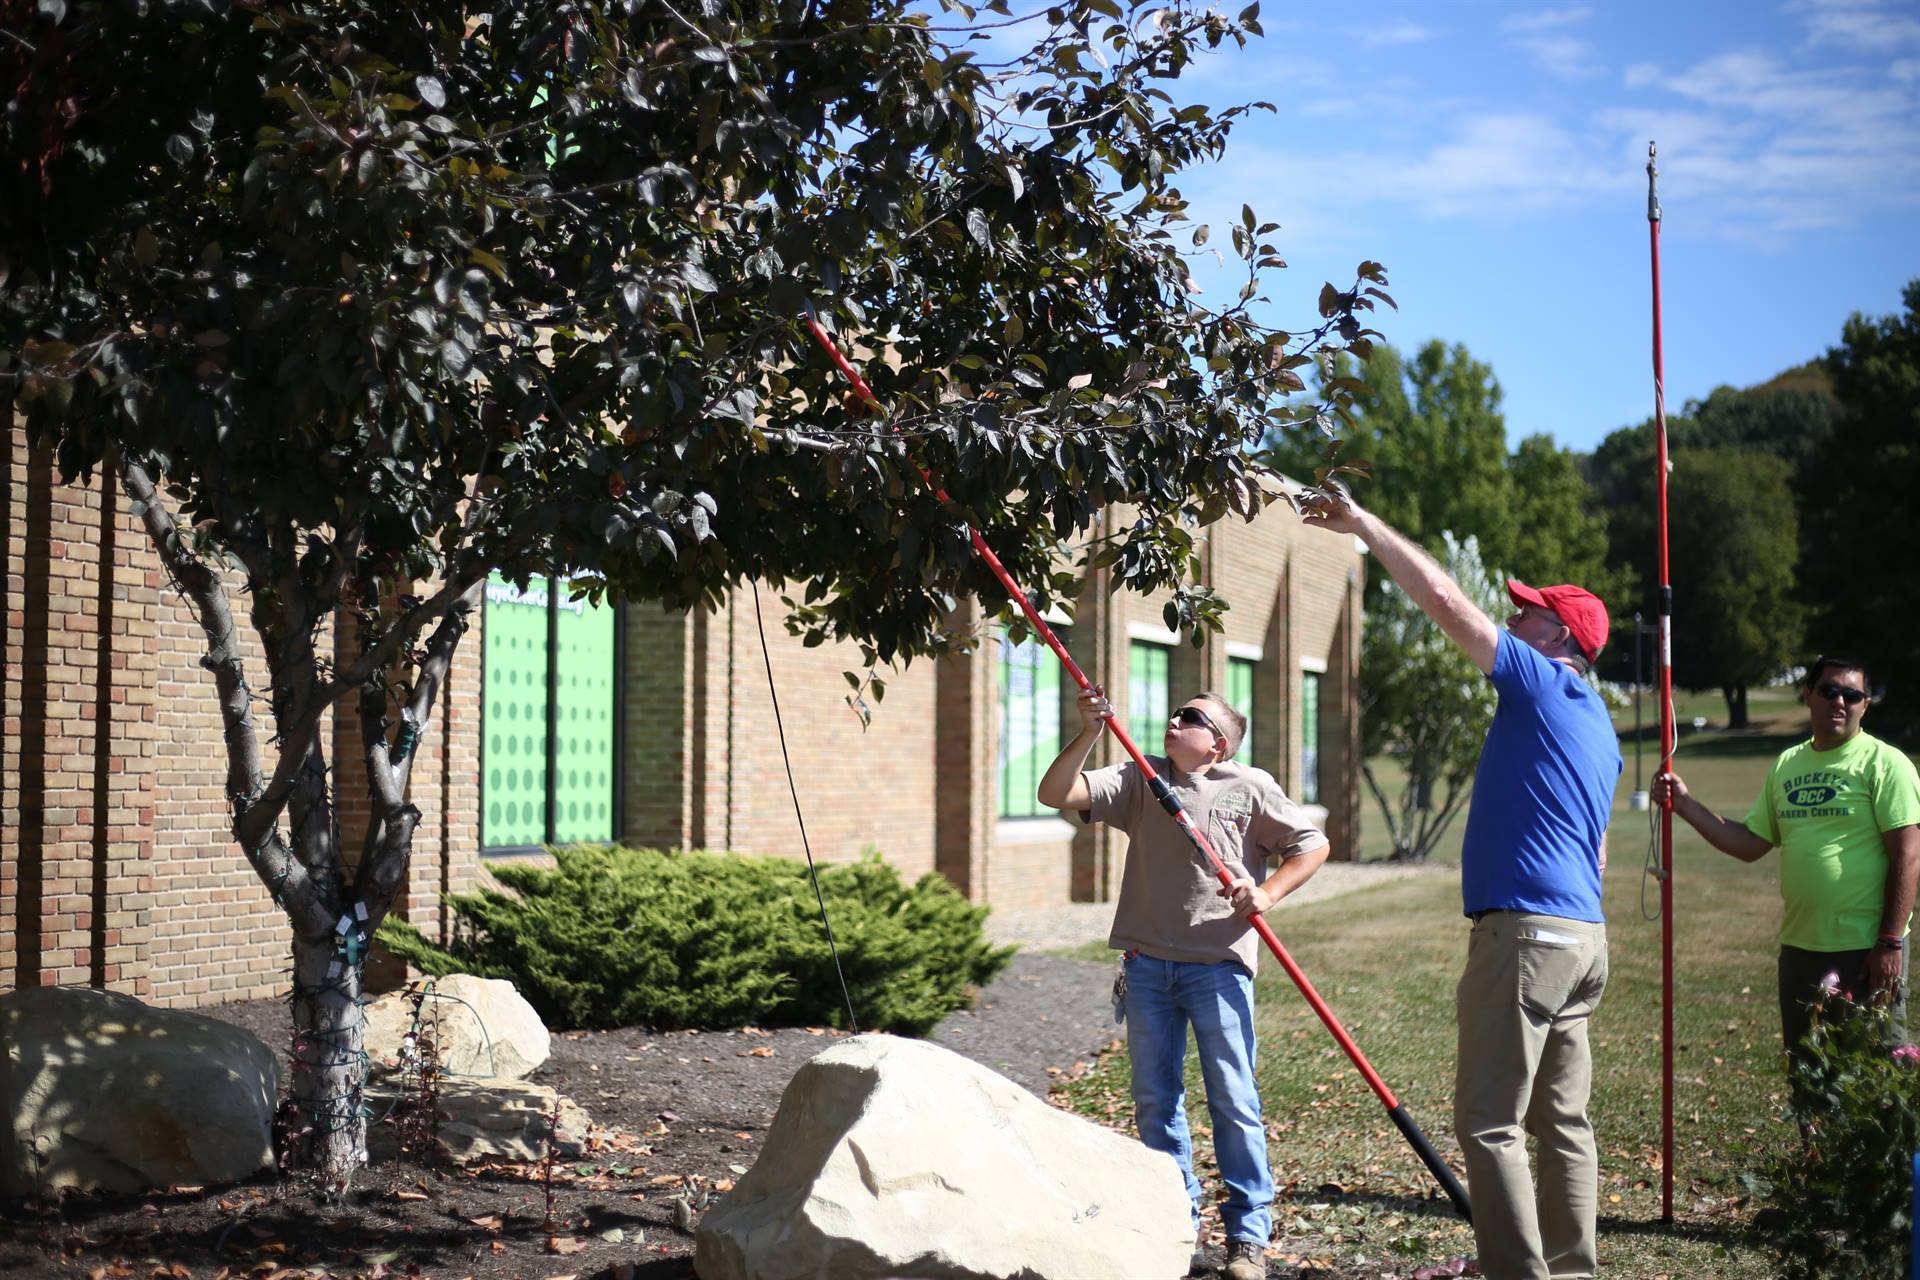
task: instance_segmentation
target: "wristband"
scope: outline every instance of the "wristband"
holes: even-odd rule
[[[1881,934],[1877,941],[1877,945],[1886,947],[1896,950],[1904,949],[1905,936],[1897,935]]]

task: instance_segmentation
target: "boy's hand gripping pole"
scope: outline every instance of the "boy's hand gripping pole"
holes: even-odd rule
[[[1376,1071],[1263,918],[1253,914],[1248,921],[1389,1113],[1391,1119],[1464,1219],[1471,1221],[1471,1208],[1466,1189]],[[1104,723],[1146,779],[1149,789],[1195,849],[1209,865],[1223,887],[1231,888],[1234,878],[1174,794],[1120,724],[1110,718]],[[1081,690],[1091,688],[1090,681],[977,530],[967,527],[972,546],[1035,631],[1043,639]],[[873,411],[884,414],[886,410],[847,357],[841,353],[809,306],[805,319],[807,328],[848,381],[858,397]],[[940,501],[952,501],[923,467],[919,469],[922,480]]]

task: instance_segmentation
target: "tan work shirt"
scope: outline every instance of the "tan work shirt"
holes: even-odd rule
[[[1109,945],[1166,960],[1197,963],[1239,962],[1250,974],[1256,970],[1258,941],[1248,920],[1235,914],[1211,866],[1152,795],[1139,768],[1130,761],[1083,773],[1091,798],[1082,818],[1111,825],[1128,834],[1129,844]],[[1196,776],[1176,776],[1166,758],[1149,756],[1154,769],[1166,781],[1231,874],[1244,873],[1258,882],[1267,878],[1267,860],[1297,857],[1328,843],[1325,835],[1267,772],[1227,760]]]

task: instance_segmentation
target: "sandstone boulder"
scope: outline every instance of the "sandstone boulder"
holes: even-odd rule
[[[556,1157],[570,1159],[583,1154],[591,1120],[583,1108],[548,1086],[510,1079],[443,1079],[436,1100],[438,1142],[444,1154],[456,1165],[465,1166],[488,1162],[527,1163],[544,1159],[551,1133]],[[397,1116],[413,1101],[390,1083],[369,1087],[368,1098],[375,1113]],[[370,1151],[378,1157],[392,1153],[399,1138],[395,1125],[376,1126],[369,1134]]]
[[[0,995],[0,1114],[5,1120],[4,1151],[0,1151],[0,1195],[24,1196],[60,1188],[135,1193],[174,1185],[238,1181],[274,1164],[270,1133],[281,1075],[274,1054],[242,1028],[189,1012],[151,1007],[128,995],[82,988],[27,988]]]
[[[1134,1140],[1053,1108],[989,1069],[926,1042],[866,1034],[851,1038],[814,1057],[790,1081],[758,1162],[700,1221],[695,1267],[702,1280],[783,1280],[830,1276],[838,1280],[1085,1280],[1089,1277],[1172,1278],[1186,1275],[1193,1244],[1189,1202],[1175,1162]]]
[[[533,1009],[510,981],[454,975],[422,980],[411,988],[386,995],[366,1005],[365,1046],[376,1072],[393,1072],[403,1069],[403,1039],[414,1029],[417,1003],[421,1023],[433,1023],[440,1071],[455,1077],[522,1079],[546,1061],[550,1052],[550,1034]],[[420,984],[426,984],[424,999],[415,994]]]

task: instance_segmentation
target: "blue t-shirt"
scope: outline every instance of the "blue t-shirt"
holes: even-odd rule
[[[1608,825],[1612,795],[1623,766],[1616,735],[1600,697],[1581,676],[1503,630],[1499,633],[1491,678],[1500,697],[1476,773],[1461,857],[1464,913],[1498,909],[1543,914],[1596,923],[1603,921],[1598,851]]]

